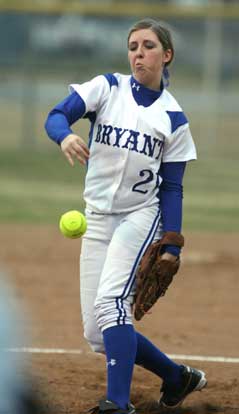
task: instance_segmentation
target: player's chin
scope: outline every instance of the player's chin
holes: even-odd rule
[[[140,83],[144,85],[146,82],[147,84],[148,79],[148,75],[146,70],[142,68],[136,68],[134,72],[134,76],[136,80]]]

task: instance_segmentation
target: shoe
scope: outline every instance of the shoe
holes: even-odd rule
[[[128,408],[126,409],[122,409],[117,405],[115,403],[108,400],[101,400],[100,402],[99,400],[99,405],[89,410],[88,412],[92,414],[136,414],[135,408],[132,404],[128,404]]]
[[[165,381],[162,385],[161,390],[162,394],[161,398],[159,402],[160,406],[168,409],[173,408],[179,407],[187,396],[189,394],[195,391],[199,391],[206,387],[207,383],[204,372],[190,367],[188,366],[182,365],[182,380],[181,387],[176,388],[166,384]]]

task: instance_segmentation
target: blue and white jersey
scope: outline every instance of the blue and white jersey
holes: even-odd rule
[[[87,207],[93,211],[106,214],[128,212],[154,204],[159,202],[157,194],[162,179],[159,174],[161,162],[170,162],[187,161],[196,159],[196,151],[187,120],[180,106],[171,94],[163,86],[160,91],[150,90],[139,83],[130,75],[115,74],[97,76],[90,81],[82,84],[73,84],[69,87],[71,92],[76,91],[85,103],[85,112],[84,117],[88,117],[92,122],[89,142],[90,152],[84,195]]]

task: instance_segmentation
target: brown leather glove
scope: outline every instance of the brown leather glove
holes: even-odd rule
[[[137,321],[142,318],[161,296],[164,296],[168,288],[179,268],[180,264],[180,260],[178,257],[174,263],[168,260],[162,259],[162,250],[164,245],[173,245],[183,247],[184,243],[184,238],[181,234],[174,232],[167,232],[163,235],[162,239],[155,242],[149,246],[141,260],[141,261],[136,273],[136,291],[134,307],[134,316]]]

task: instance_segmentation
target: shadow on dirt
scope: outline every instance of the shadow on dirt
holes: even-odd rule
[[[170,409],[171,410],[164,409],[159,407],[157,402],[143,402],[137,406],[137,413],[140,414],[170,414],[168,413],[177,414],[222,414],[220,413],[227,414],[239,414],[239,407],[221,407],[209,404],[200,404],[195,406],[191,408],[175,408],[174,410]]]

